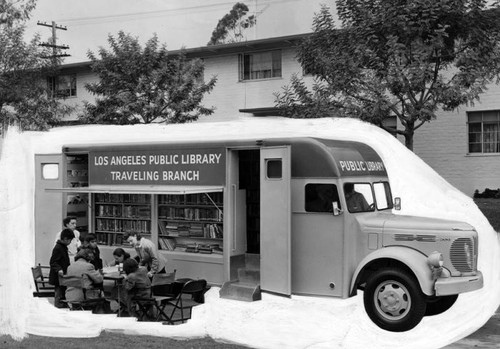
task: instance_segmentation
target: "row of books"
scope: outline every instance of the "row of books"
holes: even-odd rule
[[[222,205],[223,201],[223,192],[215,192],[213,193],[200,193],[196,194],[174,195],[159,195],[159,204],[175,204],[180,205],[184,204],[201,205],[206,205],[211,204]]]
[[[222,211],[216,208],[190,208],[168,207],[164,206],[159,208],[159,217],[164,219],[183,220],[194,220],[198,221],[202,220],[221,221],[223,217]]]
[[[123,235],[121,234],[109,233],[110,234],[102,233],[96,233],[97,244],[113,246],[111,245],[122,245],[123,243]]]
[[[84,169],[74,169],[70,170],[67,170],[67,177],[88,177],[88,170]]]
[[[160,235],[166,236],[179,237],[191,237],[195,238],[197,237],[201,238],[222,239],[223,237],[223,229],[222,224],[217,224],[211,223],[209,224],[191,223],[189,225],[185,224],[180,224],[177,222],[170,222],[158,221]]]
[[[223,254],[223,250],[221,246],[217,244],[199,244],[195,243],[193,244],[189,244],[185,245],[179,244],[175,247],[174,251],[183,252],[193,253],[208,254]]]
[[[112,217],[135,218],[150,218],[151,214],[151,210],[150,206],[142,206],[120,205],[96,205],[96,211],[98,216],[105,217]]]
[[[119,194],[101,193],[97,193],[95,199],[98,202],[125,203],[139,203],[150,204],[150,194]]]
[[[88,165],[88,156],[84,155],[80,156],[76,155],[78,156],[66,156],[66,160],[68,164],[84,164]]]
[[[96,230],[100,231],[121,232],[125,232],[150,233],[151,229],[151,225],[150,221],[140,220],[126,220],[108,219],[104,219],[96,218]]]
[[[158,240],[158,242],[160,249],[164,250],[168,250],[172,251],[175,250],[176,246],[176,242],[175,239],[168,238],[164,237],[159,237]]]

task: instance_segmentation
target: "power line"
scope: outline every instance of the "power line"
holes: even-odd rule
[[[138,12],[130,13],[108,15],[70,18],[58,19],[58,22],[66,23],[70,23],[74,26],[81,25],[88,25],[96,23],[106,23],[116,21],[129,21],[143,18],[160,17],[170,14],[189,12],[202,13],[216,10],[217,9],[226,7],[235,4],[233,0],[228,2],[222,2],[214,4],[201,5],[171,9]],[[280,3],[296,2],[304,0],[271,0],[265,1],[260,1],[260,6],[267,6]]]

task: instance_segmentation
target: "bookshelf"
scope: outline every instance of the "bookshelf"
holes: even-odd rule
[[[123,240],[123,233],[131,232],[140,234],[148,239],[151,234],[151,195],[147,194],[118,194],[100,193],[94,194],[95,230],[98,243],[104,245],[121,245],[125,243]]]
[[[65,187],[77,189],[83,187],[88,187],[88,154],[68,154],[66,157],[66,165],[65,169],[66,173],[65,180],[66,180]],[[77,221],[77,225],[76,229],[82,234],[80,239],[83,239],[88,232],[89,224],[89,205],[88,194],[75,192],[66,195],[66,215],[75,217]]]
[[[186,253],[213,254],[223,254],[223,192],[216,192],[214,193],[205,193],[178,195],[158,195],[158,245],[161,250],[174,251]]]

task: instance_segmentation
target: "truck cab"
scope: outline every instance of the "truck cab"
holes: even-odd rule
[[[478,247],[478,234],[472,226],[463,222],[397,214],[401,204],[401,198],[393,200],[389,178],[383,161],[373,149],[364,143],[310,139],[292,145],[291,197],[292,293],[340,297],[345,298],[355,295],[359,290],[363,291],[365,309],[372,321],[382,328],[391,331],[406,331],[417,325],[423,317],[442,313],[454,304],[459,294],[481,288],[483,284],[482,274],[477,269]],[[297,148],[308,148],[319,147],[315,151]]]

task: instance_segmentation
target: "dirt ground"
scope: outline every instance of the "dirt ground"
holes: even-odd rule
[[[30,335],[30,337],[19,342],[14,340],[9,336],[0,336],[0,348],[11,349],[55,349],[62,348],[69,349],[90,348],[95,349],[134,348],[147,349],[145,348],[192,349],[243,349],[248,347],[238,345],[219,343],[208,337],[204,338],[181,341],[162,337],[144,336],[130,336],[119,333],[103,332],[99,337],[91,338],[63,338],[43,337]]]

